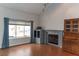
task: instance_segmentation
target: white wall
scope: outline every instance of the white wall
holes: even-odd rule
[[[64,19],[73,18],[79,18],[79,3],[71,3],[73,4],[69,3],[64,3],[66,4],[62,3],[51,3],[53,4],[48,4],[46,8],[44,13],[42,14],[41,15],[40,20],[40,24],[44,29],[49,30],[64,30]]]
[[[63,18],[64,20],[64,15],[65,9],[63,5],[61,4],[56,4],[58,3],[54,4],[48,4],[48,5],[44,13],[41,17],[41,22],[40,23],[43,28],[47,30],[63,30],[63,20],[64,22]]]
[[[67,7],[64,7],[64,4],[54,3],[52,4],[48,4],[48,5],[45,10],[44,14],[42,14],[40,20],[41,18],[40,24],[44,29],[49,30],[63,30],[64,28],[64,19],[65,13],[67,9]]]
[[[33,20],[34,22],[34,30],[35,28],[38,24],[38,20],[37,22],[38,18],[38,16],[32,14],[28,14],[17,10],[10,9],[2,7],[0,7],[0,49],[2,45],[3,34],[4,26],[3,28],[4,24],[3,18],[5,17],[8,17],[14,19],[20,19],[30,21],[28,20]],[[15,44],[21,44],[27,42],[27,43],[31,41],[30,40],[29,38],[27,39],[20,39],[14,40],[10,40],[10,46],[14,45]]]
[[[67,8],[67,10],[65,14],[65,17],[63,18],[67,19],[74,18],[79,18],[79,3],[73,3],[71,4],[64,4]]]

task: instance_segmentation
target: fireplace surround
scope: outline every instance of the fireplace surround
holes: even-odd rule
[[[63,36],[63,31],[61,30],[47,30],[48,34],[48,44],[49,44],[62,48],[62,44]]]

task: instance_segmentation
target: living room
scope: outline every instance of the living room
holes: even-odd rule
[[[71,3],[73,4],[69,3],[4,3],[0,4],[0,29],[1,27],[0,32],[0,49],[1,47],[0,51],[0,53],[1,51],[0,56],[75,56],[79,55],[79,51],[77,47],[77,51],[73,52],[73,53],[68,49],[67,51],[65,47],[69,47],[69,48],[72,46],[69,46],[70,44],[66,46],[63,48],[64,44],[63,39],[64,41],[65,27],[65,23],[64,19],[65,20],[77,19],[79,16],[79,11],[78,13],[79,7],[79,3]],[[74,47],[73,50],[74,51]],[[72,32],[72,29],[71,30]],[[77,32],[78,34],[78,31]]]

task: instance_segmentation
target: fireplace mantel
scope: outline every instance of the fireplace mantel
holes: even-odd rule
[[[51,31],[52,33],[52,31],[57,32],[63,32],[65,30],[45,30],[47,31]]]

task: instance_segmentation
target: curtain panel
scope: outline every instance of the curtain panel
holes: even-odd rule
[[[3,39],[2,44],[2,48],[8,48],[9,46],[9,18],[5,17],[4,18],[4,28]]]

